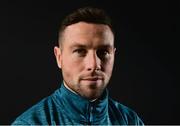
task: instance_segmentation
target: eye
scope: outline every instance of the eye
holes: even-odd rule
[[[103,59],[107,57],[109,54],[110,53],[108,49],[99,49],[97,52],[98,57]]]
[[[85,49],[81,48],[73,50],[73,53],[77,54],[79,56],[85,56],[87,51]]]

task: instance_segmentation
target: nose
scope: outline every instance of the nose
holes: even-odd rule
[[[86,58],[86,69],[89,71],[96,71],[101,70],[101,61],[99,57],[97,55],[95,51],[92,51],[91,53],[90,51]]]

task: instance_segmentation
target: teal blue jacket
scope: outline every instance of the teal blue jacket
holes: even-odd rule
[[[25,112],[16,119],[12,124],[13,125],[82,125],[135,125],[143,125],[143,123],[136,113],[134,111],[127,107],[113,100],[109,97],[108,92],[109,91],[105,90],[102,96],[97,100],[93,102],[91,102],[88,100],[70,91],[62,84],[62,86],[58,89],[51,95],[41,101]]]

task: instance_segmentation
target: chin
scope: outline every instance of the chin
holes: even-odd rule
[[[89,100],[92,101],[90,100],[94,100],[100,97],[100,95],[96,95],[92,94],[94,95],[90,95],[86,96],[88,95],[84,96],[84,97]]]
[[[84,92],[84,97],[85,97],[90,100],[92,100],[96,99],[100,97],[103,91],[101,88],[101,90],[96,88],[92,88],[87,90]]]

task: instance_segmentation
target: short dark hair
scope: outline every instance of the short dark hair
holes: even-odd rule
[[[113,33],[114,33],[112,26],[112,23],[110,18],[104,10],[99,8],[91,7],[82,7],[84,8],[80,8],[76,10],[70,14],[65,17],[60,26],[59,32],[58,35],[59,43],[60,45],[60,40],[62,36],[62,34],[66,27],[73,24],[83,21],[83,22],[99,24],[103,24],[108,25]]]

